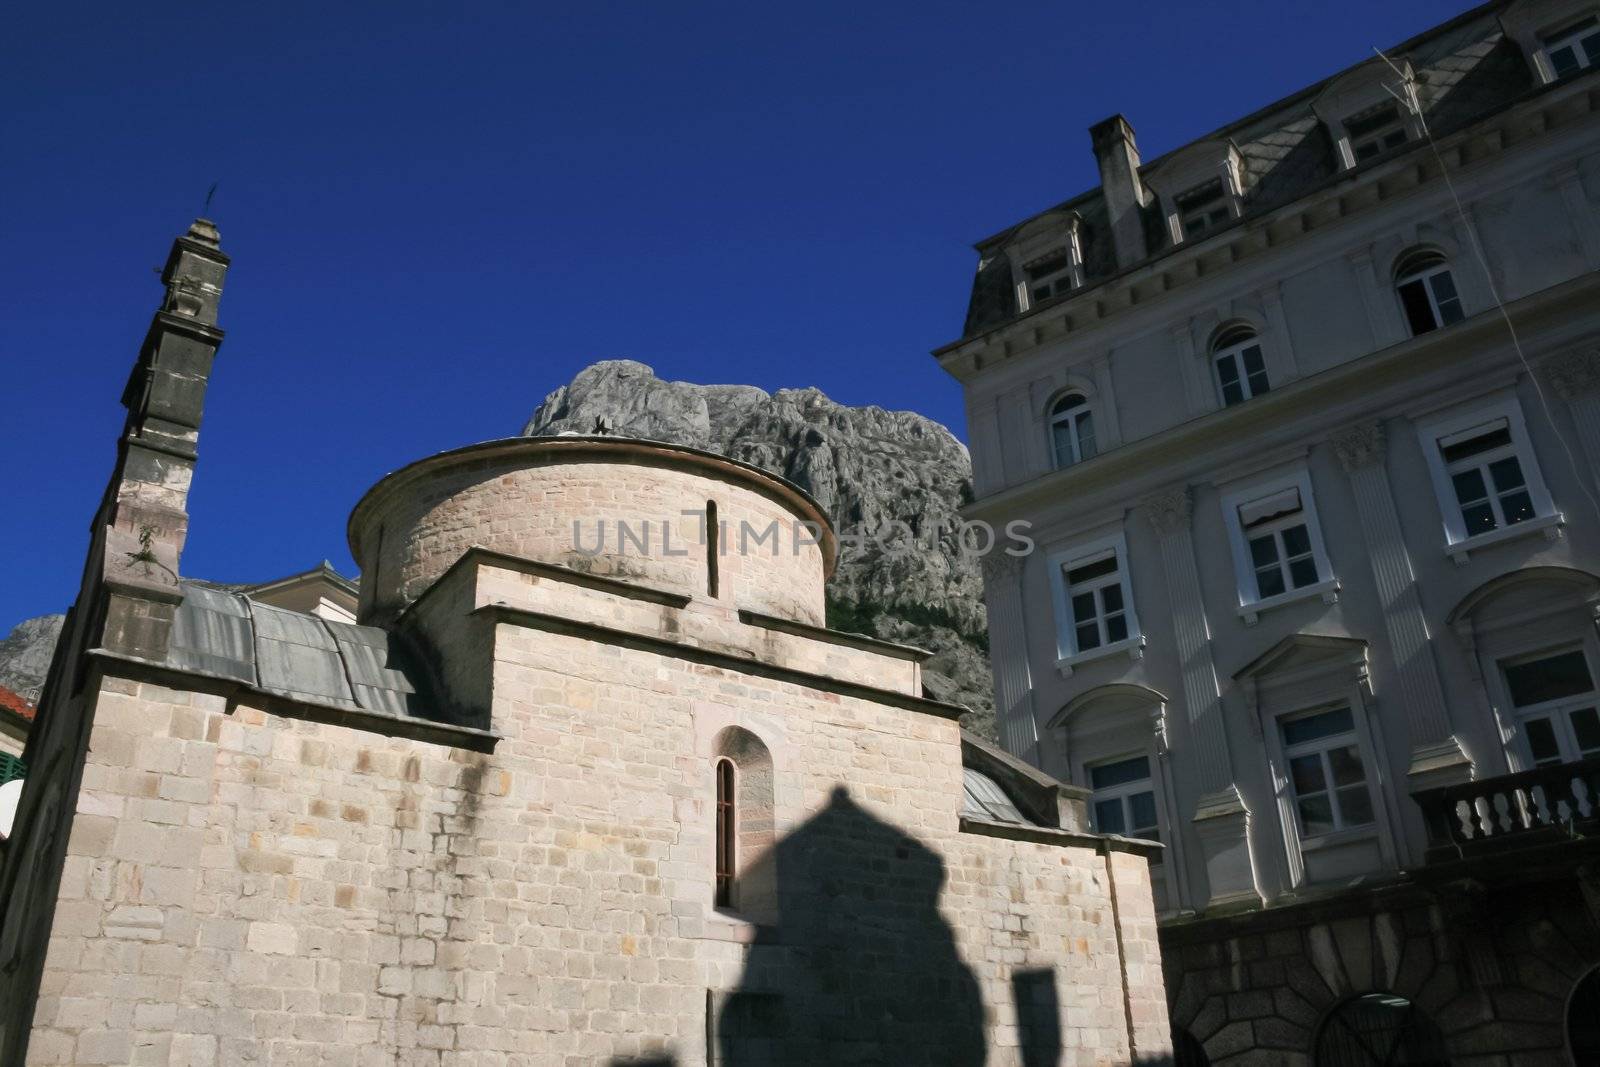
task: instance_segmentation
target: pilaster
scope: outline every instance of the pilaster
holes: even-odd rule
[[[1398,706],[1404,708],[1412,747],[1408,773],[1412,790],[1461,781],[1471,777],[1471,763],[1452,733],[1442,686],[1414,574],[1402,533],[1385,462],[1386,444],[1382,423],[1374,420],[1341,430],[1331,441],[1332,449],[1349,476],[1366,542],[1396,676]]]
[[[994,683],[995,702],[999,739],[1007,751],[1035,766],[1040,766],[1037,722],[1034,711],[1021,583],[1025,557],[993,552],[982,558]]]
[[[1572,350],[1545,361],[1542,368],[1555,393],[1566,402],[1576,428],[1580,447],[1588,468],[1591,487],[1600,487],[1600,352],[1593,350]]]
[[[1259,902],[1249,839],[1249,813],[1233,780],[1222,701],[1211,649],[1191,530],[1191,497],[1187,485],[1153,495],[1142,502],[1147,519],[1158,537],[1173,623],[1175,650],[1180,671],[1189,735],[1201,793],[1193,821],[1202,847],[1209,888],[1208,908]]]
[[[1280,282],[1275,282],[1262,289],[1261,300],[1271,335],[1267,358],[1271,360],[1277,374],[1271,384],[1278,386],[1297,379],[1301,376],[1294,350],[1290,327],[1283,307]]]
[[[1580,171],[1576,161],[1559,168],[1552,176],[1553,181],[1560,193],[1565,208],[1579,241],[1586,266],[1591,270],[1600,269],[1600,222],[1583,189]]]
[[[1357,279],[1358,287],[1373,335],[1375,349],[1382,349],[1406,339],[1406,333],[1400,318],[1397,303],[1387,285],[1381,284],[1370,248],[1361,248],[1347,254],[1347,258]]]

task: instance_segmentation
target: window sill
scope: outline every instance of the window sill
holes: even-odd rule
[[[1302,852],[1310,852],[1374,840],[1378,838],[1378,827],[1374,824],[1327,833],[1309,838],[1301,838],[1300,845]]]
[[[1540,516],[1512,525],[1499,528],[1445,545],[1445,552],[1459,566],[1467,563],[1472,552],[1491,547],[1540,532],[1551,542],[1561,539],[1565,516],[1559,512]]]
[[[1057,669],[1063,677],[1070,676],[1077,667],[1087,663],[1125,653],[1132,661],[1142,658],[1146,642],[1143,635],[1135,635],[1123,640],[1102,646],[1083,652],[1076,653],[1057,659]]]
[[[1242,605],[1236,610],[1247,625],[1255,625],[1261,614],[1282,607],[1319,597],[1327,605],[1337,604],[1340,588],[1337,579],[1330,579]]]

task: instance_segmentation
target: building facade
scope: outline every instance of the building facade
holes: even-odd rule
[[[985,576],[1001,741],[1019,758],[1089,790],[1099,830],[1158,838],[1169,847],[1154,870],[1175,1036],[1186,1055],[1218,1062],[1383,1063],[1347,1047],[1355,1032],[1393,1033],[1415,1062],[1596,1062],[1566,1024],[1594,1014],[1600,946],[1586,840],[1591,758],[1600,755],[1600,481],[1600,9],[1587,0],[1521,0],[1485,5],[1147,164],[1121,115],[1090,130],[1102,184],[983,242],[963,337],[934,354],[965,389],[976,485],[970,520],[1031,523],[1034,552],[988,559]]]
[[[255,592],[299,596],[298,608],[179,575],[204,392],[218,345],[217,309],[228,260],[203,220],[176,242],[162,278],[168,288],[130,379],[116,469],[94,521],[83,588],[67,622],[31,735],[14,835],[0,847],[0,1056],[4,1064],[276,1064],[544,1067],[602,1064],[1090,1064],[1164,1061],[1170,1050],[1145,841],[1087,832],[1086,795],[959,731],[959,708],[923,696],[920,651],[823,628],[823,589],[837,549],[825,516],[796,486],[757,468],[691,449],[608,437],[511,438],[433,456],[386,477],[355,507],[348,533],[363,574],[353,622],[320,570]]]

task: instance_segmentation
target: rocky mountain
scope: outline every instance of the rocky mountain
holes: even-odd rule
[[[629,360],[596,363],[544,399],[522,432],[533,436],[596,431],[676,443],[718,452],[780,474],[801,486],[827,511],[841,534],[841,558],[828,591],[829,625],[923,648],[934,654],[924,667],[925,686],[932,696],[971,707],[964,724],[992,739],[994,727],[984,604],[976,557],[962,553],[956,540],[960,506],[971,497],[971,465],[967,450],[946,428],[918,414],[838,404],[815,388],[767,391],[743,385],[702,385],[661,380],[648,365]],[[0,645],[0,683],[33,701],[38,699],[65,616],[50,615],[22,621]]]
[[[994,730],[982,588],[976,557],[959,551],[959,509],[971,496],[971,464],[967,450],[944,426],[914,413],[838,404],[815,388],[766,391],[747,385],[704,385],[661,380],[648,365],[630,360],[595,363],[546,397],[522,431],[528,436],[602,432],[680,444],[717,452],[780,474],[807,490],[829,514],[841,534],[841,559],[828,591],[829,625],[925,648],[935,653],[924,671],[929,693],[974,709],[965,725],[992,738]]]
[[[17,625],[0,644],[0,684],[37,704],[65,618],[64,614],[51,614],[26,620]]]

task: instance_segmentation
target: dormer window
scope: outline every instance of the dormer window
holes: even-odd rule
[[[1195,240],[1204,234],[1221,226],[1230,220],[1233,214],[1220,177],[1189,190],[1175,198],[1184,240]]]
[[[1058,296],[1066,295],[1074,286],[1072,263],[1067,249],[1062,247],[1024,265],[1023,270],[1027,280],[1027,289],[1030,308]]]
[[[1026,224],[1005,251],[1011,265],[1017,312],[1025,313],[1051,300],[1065,296],[1084,284],[1084,271],[1080,235],[1081,220],[1077,212],[1050,212]]]
[[[1543,50],[1555,79],[1564,79],[1600,65],[1600,20],[1591,16],[1543,38]]]
[[[1347,120],[1345,125],[1354,159],[1358,163],[1374,158],[1403,145],[1410,139],[1408,129],[1397,104],[1391,102],[1379,106]]]

